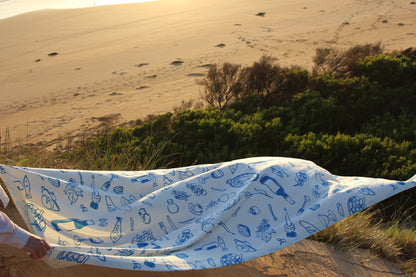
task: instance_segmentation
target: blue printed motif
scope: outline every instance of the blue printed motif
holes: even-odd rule
[[[342,219],[397,193],[416,186],[415,177],[407,181],[397,181],[360,177],[342,177],[333,175],[311,162],[297,159],[275,157],[258,157],[207,165],[198,165],[181,168],[144,171],[95,171],[36,169],[0,165],[0,176],[6,185],[19,210],[35,234],[43,237],[54,246],[48,255],[52,258],[64,261],[137,270],[172,271],[200,269],[230,265],[252,259],[267,252],[276,251],[323,229]]]
[[[242,241],[237,239],[234,239],[235,245],[237,250],[241,252],[256,252],[257,250],[251,246],[250,242],[246,241]]]
[[[247,238],[251,236],[251,232],[249,227],[245,225],[241,224],[238,224],[237,229],[238,227],[238,233],[242,236]]]
[[[120,217],[116,217],[117,220],[114,226],[113,230],[110,234],[110,238],[113,243],[116,243],[121,239],[122,235],[122,218]]]
[[[190,203],[188,205],[189,211],[193,214],[198,216],[202,214],[203,213],[203,209],[201,205],[200,204],[196,204]]]
[[[185,243],[186,241],[190,240],[193,236],[193,235],[190,231],[190,229],[185,229],[180,235],[179,233],[177,240],[176,238],[176,243],[177,245],[181,245]]]
[[[177,200],[189,201],[188,200],[190,196],[191,198],[191,195],[184,191],[174,190],[172,190],[172,193]]]
[[[337,204],[337,208],[338,212],[341,217],[345,217],[345,213],[342,205],[339,201]]]
[[[234,188],[239,188],[244,186],[248,183],[257,180],[259,175],[255,173],[245,173],[228,180],[225,182],[229,185]]]
[[[64,192],[71,204],[71,205],[75,203],[78,199],[79,197],[83,197],[83,192],[81,188],[79,188],[79,185],[71,178],[67,184],[64,190]]]
[[[233,264],[242,263],[243,261],[242,254],[236,255],[238,254],[231,253],[226,255],[225,255],[221,257],[220,262],[222,266],[232,265]]]
[[[296,173],[296,177],[295,179],[296,183],[295,186],[302,186],[306,183],[305,182],[309,180],[309,178],[305,171],[301,170],[303,171],[300,171]]]
[[[41,200],[43,205],[46,209],[58,212],[60,211],[60,209],[56,201],[56,198],[54,193],[43,186],[41,188],[42,197],[41,195]]]
[[[351,215],[362,210],[366,208],[365,199],[363,196],[353,196],[348,199],[348,210],[350,215]]]
[[[59,179],[56,179],[54,178],[49,177],[47,178],[50,184],[56,188],[60,187],[60,183]]]
[[[260,238],[266,242],[268,242],[271,240],[272,236],[272,234],[276,233],[274,229],[272,228],[267,219],[263,219],[259,225],[257,227],[256,233],[256,237]]]
[[[61,260],[83,264],[87,262],[90,257],[90,255],[84,254],[79,253],[70,251],[61,251],[57,254],[56,259]]]
[[[37,208],[35,205],[28,203],[27,206],[28,211],[32,214],[33,218],[32,226],[34,226],[37,231],[40,232],[44,232],[46,228],[46,223],[43,217],[43,215],[44,211]]]

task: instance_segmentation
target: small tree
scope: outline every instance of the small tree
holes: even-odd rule
[[[218,67],[217,64],[210,68],[206,76],[200,80],[196,83],[202,86],[202,98],[207,101],[208,104],[218,107],[219,109],[223,109],[233,102],[238,99],[240,94],[242,90],[242,73],[241,66],[239,65],[228,63],[224,63],[222,67]]]
[[[278,73],[282,70],[280,66],[275,63],[276,59],[271,56],[262,56],[258,62],[254,62],[252,66],[246,68],[244,71],[245,94],[255,94],[261,96],[264,101],[276,90],[278,86],[277,81]]]
[[[316,54],[313,60],[315,64],[313,71],[314,75],[324,74],[329,72],[333,72],[335,76],[340,77],[346,77],[355,76],[357,72],[358,66],[358,62],[362,59],[369,56],[377,55],[382,53],[382,48],[380,42],[375,44],[358,45],[345,50],[340,50],[333,48],[320,48],[316,49]]]

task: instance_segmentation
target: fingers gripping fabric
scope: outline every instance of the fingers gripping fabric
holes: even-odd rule
[[[180,168],[143,171],[88,171],[24,168],[0,165],[1,176],[25,221],[33,233],[45,238],[52,247],[48,257],[56,260],[127,269],[158,271],[192,270],[225,266],[246,261],[276,251],[307,237],[331,225],[344,218],[393,195],[416,185],[414,178],[407,181],[398,181],[371,178],[335,176],[310,161],[277,157],[258,157],[216,164],[200,165]]]

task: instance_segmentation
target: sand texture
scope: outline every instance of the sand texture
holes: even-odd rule
[[[29,13],[0,21],[0,129],[4,135],[6,128],[15,143],[24,142],[50,141],[59,137],[77,135],[109,118],[122,122],[143,118],[148,115],[169,112],[183,100],[200,98],[199,86],[194,81],[206,73],[211,64],[227,62],[249,65],[265,54],[275,56],[281,65],[300,65],[310,70],[315,49],[319,47],[329,47],[345,48],[358,44],[381,42],[385,50],[401,50],[416,45],[416,5],[407,0],[392,1],[384,0],[371,1],[361,0],[293,0],[289,1],[209,0],[161,0],[152,2],[66,10],[51,10]]]

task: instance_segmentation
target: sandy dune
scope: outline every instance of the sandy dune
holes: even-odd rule
[[[50,10],[26,14],[0,21],[0,129],[4,135],[7,128],[12,138],[25,142],[49,141],[59,136],[77,134],[90,127],[100,123],[96,118],[111,114],[120,114],[122,121],[138,119],[150,114],[156,114],[170,111],[184,100],[199,98],[199,89],[194,80],[206,73],[210,64],[228,61],[245,65],[251,64],[265,54],[277,57],[281,65],[300,65],[311,68],[312,57],[317,47],[331,46],[344,48],[361,43],[371,43],[381,41],[386,50],[403,49],[416,45],[416,6],[407,0],[392,1],[382,0],[373,1],[361,0],[302,0],[280,1],[264,0],[258,1],[238,0],[160,0],[153,2],[68,10]]]

